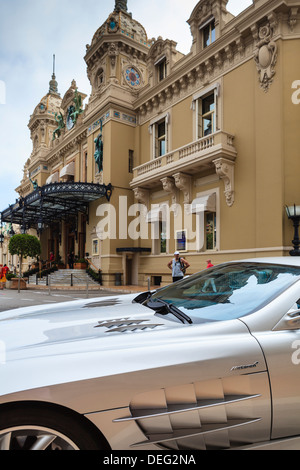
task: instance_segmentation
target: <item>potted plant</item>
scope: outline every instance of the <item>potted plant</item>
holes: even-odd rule
[[[19,255],[19,260],[20,270],[18,278],[11,278],[12,282],[11,289],[18,288],[18,290],[27,288],[26,279],[22,279],[22,267],[23,259],[26,259],[27,257],[34,258],[40,255],[41,251],[41,246],[40,242],[38,238],[34,236],[26,234],[18,234],[13,236],[10,240],[9,245],[9,251],[11,255]]]
[[[86,269],[87,267],[87,262],[86,260],[82,258],[83,259],[78,258],[80,259],[76,259],[74,264],[74,268],[77,269]]]
[[[6,282],[6,288],[11,288],[12,283],[12,279],[16,278],[16,275],[10,272],[8,272],[6,276],[7,281]]]
[[[81,258],[77,259],[76,259],[74,264],[74,268],[77,269],[86,269],[87,267],[87,262],[84,258],[80,259]]]

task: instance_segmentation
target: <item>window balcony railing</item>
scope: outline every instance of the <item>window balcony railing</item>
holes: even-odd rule
[[[230,159],[234,161],[236,157],[236,151],[233,144],[234,140],[234,136],[222,131],[217,132],[202,138],[183,147],[179,148],[160,157],[154,159],[146,163],[134,168],[132,185],[135,186],[143,183],[150,186],[153,180],[160,179],[164,176],[170,176],[175,171],[190,171],[194,173],[194,170],[201,170],[208,166],[212,167],[212,162],[219,157]]]
[[[237,155],[234,145],[234,136],[223,131],[219,131],[214,133],[145,163],[135,168],[133,172],[133,179],[130,186],[134,189],[139,188],[150,189],[160,184],[162,179],[168,177],[174,178],[174,175],[181,173],[191,177],[198,173],[210,171],[215,172],[224,180],[226,198],[229,193],[230,206],[232,205],[234,165]]]

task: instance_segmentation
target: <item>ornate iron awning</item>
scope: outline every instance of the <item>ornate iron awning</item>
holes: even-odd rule
[[[53,222],[62,220],[66,220],[72,216],[77,216],[79,212],[88,215],[89,211],[89,203],[105,196],[109,202],[111,196],[112,190],[111,184],[107,185],[94,184],[92,183],[71,182],[67,183],[56,183],[50,184],[40,187],[24,198],[17,200],[15,204],[11,205],[1,213],[1,218],[2,222],[17,224],[26,229],[40,225],[48,226]]]

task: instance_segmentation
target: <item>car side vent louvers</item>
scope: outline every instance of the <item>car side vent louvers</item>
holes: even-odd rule
[[[121,333],[138,331],[142,331],[150,329],[155,329],[156,327],[163,326],[163,324],[144,323],[151,321],[146,319],[144,320],[130,320],[130,318],[125,318],[121,319],[110,320],[98,322],[98,325],[94,328],[107,328],[106,333],[121,332]]]
[[[264,400],[264,396],[258,393],[251,393],[253,389],[251,385],[252,380],[246,376],[234,378],[218,379],[166,388],[143,393],[134,397],[130,405],[131,416],[123,417],[113,421],[117,423],[135,422],[146,438],[135,443],[131,447],[157,446],[161,448],[172,450],[191,450],[226,449],[239,447],[256,441],[266,429],[263,416],[258,414],[261,409],[261,400]],[[256,390],[260,390],[260,374],[255,374]]]

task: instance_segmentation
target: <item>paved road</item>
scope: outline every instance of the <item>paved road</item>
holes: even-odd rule
[[[43,305],[62,302],[66,302],[74,300],[83,299],[87,299],[87,293],[84,291],[53,291],[50,296],[47,291],[22,291],[19,293],[14,290],[4,290],[0,292],[0,312],[17,308],[28,306]],[[89,298],[93,298],[102,297],[108,295],[116,295],[116,293],[101,291],[90,291],[88,295]]]

